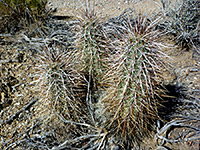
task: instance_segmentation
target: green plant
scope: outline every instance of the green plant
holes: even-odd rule
[[[0,28],[1,32],[5,32],[12,33],[24,27],[28,26],[32,23],[33,23],[37,22],[39,18],[41,19],[42,14],[44,14],[45,7],[46,3],[46,0],[32,0],[34,1],[28,0],[17,0],[19,1],[13,0],[0,0],[0,17],[1,15],[0,21],[2,24]]]
[[[76,26],[76,42],[78,46],[77,46],[79,50],[79,58],[82,63],[81,66],[82,70],[91,76],[94,80],[94,81],[98,81],[104,69],[105,64],[104,63],[103,58],[107,57],[108,49],[108,39],[106,33],[104,32],[103,25],[104,25],[103,18],[98,17],[94,10],[88,7],[87,7],[82,11],[80,16],[78,16],[78,23]]]
[[[200,2],[197,0],[177,0],[173,3],[165,0],[162,1],[164,15],[165,17],[163,21],[159,26],[165,29],[166,32],[172,35],[174,35],[176,43],[184,48],[190,49],[189,48],[195,46],[197,46],[199,42],[199,24],[200,10],[199,12],[200,6]]]
[[[54,42],[42,48],[42,50],[37,52],[35,59],[38,61],[34,68],[34,74],[33,72],[34,82],[36,86],[34,90],[39,92],[42,103],[47,104],[51,108],[57,112],[63,117],[70,120],[76,121],[80,120],[77,118],[83,117],[86,113],[86,105],[82,99],[85,98],[85,94],[84,85],[85,83],[83,78],[75,69],[76,61],[74,58],[75,51],[73,51],[68,48],[60,43]]]
[[[162,79],[161,75],[163,70],[165,70],[165,64],[164,57],[167,56],[160,51],[162,44],[158,41],[160,32],[154,29],[159,19],[153,21],[149,21],[146,16],[139,16],[135,19],[123,18],[122,22],[116,29],[120,31],[121,33],[120,37],[116,36],[115,53],[110,56],[110,61],[107,63],[109,70],[105,72],[102,81],[106,85],[104,94],[99,99],[96,112],[97,119],[100,119],[102,127],[106,129],[109,134],[117,140],[119,144],[126,149],[133,147],[135,147],[137,142],[141,141],[144,136],[149,134],[149,130],[152,126],[152,120],[159,118],[157,111],[159,105],[159,97],[165,94],[164,90],[162,87]],[[112,33],[114,35],[116,31]]]
[[[109,42],[109,38],[108,38],[106,33],[104,30],[104,23],[103,18],[100,17],[96,14],[94,9],[90,8],[90,6],[87,6],[81,11],[80,16],[76,17],[78,18],[77,24],[75,25],[73,29],[75,30],[76,38],[75,43],[77,48],[77,52],[76,56],[77,56],[80,63],[81,64],[77,65],[77,69],[80,72],[84,73],[85,77],[87,80],[87,93],[86,102],[92,118],[93,122],[95,122],[93,113],[94,109],[93,104],[95,103],[94,101],[95,95],[94,97],[94,92],[99,88],[101,79],[104,71],[108,68],[106,68],[105,60],[108,56],[109,51],[110,53]]]

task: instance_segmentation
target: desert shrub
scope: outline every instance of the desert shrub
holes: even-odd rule
[[[188,49],[192,46],[197,46],[199,42],[199,18],[200,10],[199,12],[200,6],[200,2],[197,0],[177,0],[173,3],[172,3],[168,1],[164,0],[162,1],[164,14],[165,16],[164,21],[159,25],[166,30],[166,32],[174,36],[175,38],[176,44]]]
[[[0,19],[1,25],[0,29],[2,33],[3,32],[13,33],[20,29],[23,29],[23,27],[28,26],[32,23],[37,21],[44,12],[46,3],[46,0],[32,0],[34,1],[24,0],[17,1],[13,0],[1,0],[0,3],[0,14],[1,18]]]
[[[99,124],[108,131],[111,135],[120,145],[126,149],[137,146],[137,144],[144,136],[148,135],[152,125],[152,120],[159,118],[157,111],[159,104],[159,97],[165,93],[162,87],[162,79],[161,75],[166,66],[164,61],[165,55],[160,51],[162,46],[158,39],[161,32],[155,29],[158,20],[152,21],[148,20],[146,16],[141,16],[134,18],[123,18],[122,23],[118,25],[116,24],[113,26],[117,26],[113,34],[115,38],[115,52],[110,56],[110,60],[107,64],[109,69],[104,74],[102,81],[104,84],[104,91],[99,100],[95,114],[100,123]],[[116,34],[114,33],[121,33],[120,37]]]

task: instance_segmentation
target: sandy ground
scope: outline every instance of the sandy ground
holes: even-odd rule
[[[106,17],[104,16],[112,17],[120,15],[121,13],[130,8],[136,12],[136,14],[141,13],[152,14],[152,13],[160,11],[162,7],[160,0],[92,0],[94,1],[90,1],[90,5],[99,13],[103,16]],[[54,14],[57,15],[72,16],[77,15],[78,12],[79,14],[79,10],[81,10],[85,4],[85,0],[49,0],[47,7],[48,9],[53,8],[57,8],[57,12]]]

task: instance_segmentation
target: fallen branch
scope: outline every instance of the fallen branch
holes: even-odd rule
[[[11,124],[13,121],[14,120],[19,117],[20,114],[26,110],[30,109],[32,105],[33,105],[39,100],[37,98],[31,101],[16,113],[4,122],[3,123]]]
[[[34,124],[36,125],[34,125],[30,128],[23,132],[17,135],[11,139],[5,142],[4,143],[4,144],[0,149],[3,149],[5,146],[6,148],[7,149],[13,145],[13,143],[10,144],[6,147],[7,144],[11,141],[17,138],[18,138],[18,139],[24,135],[25,136],[27,136],[23,134],[26,134],[31,130],[38,126],[44,119],[45,118],[42,119],[39,121]],[[17,142],[16,142],[14,143],[19,143]]]
[[[166,142],[170,143],[185,142],[193,140],[199,140],[200,138],[200,128],[197,128],[193,126],[186,124],[185,123],[186,121],[190,121],[190,119],[186,119],[184,120],[174,120],[170,122],[165,125],[160,129],[157,130],[157,134],[155,136],[156,140],[158,145],[163,145]],[[197,136],[194,136],[189,138],[177,139],[172,139],[166,138],[167,131],[168,131],[173,127],[185,127],[189,129],[193,129],[191,130],[195,131]],[[158,141],[159,139],[163,141],[160,142],[160,144],[158,144]],[[164,134],[163,136],[161,135]]]
[[[58,146],[56,147],[54,147],[50,150],[60,150],[65,148],[65,145],[79,142],[79,141],[90,138],[96,137],[99,138],[97,137],[102,137],[103,135],[103,137],[107,134],[105,133],[101,133],[103,134],[99,134],[87,135],[78,137],[74,139],[68,140],[67,140]]]
[[[12,60],[10,59],[6,59],[8,60],[0,60],[0,64],[3,64],[12,62]]]

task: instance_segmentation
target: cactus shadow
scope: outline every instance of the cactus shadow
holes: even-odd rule
[[[179,113],[180,109],[179,109],[183,104],[184,103],[180,100],[186,97],[186,96],[184,92],[186,89],[183,87],[182,87],[175,85],[165,85],[165,89],[167,90],[166,95],[168,96],[164,97],[161,97],[161,107],[158,108],[158,114],[162,120],[169,121],[175,114]]]

